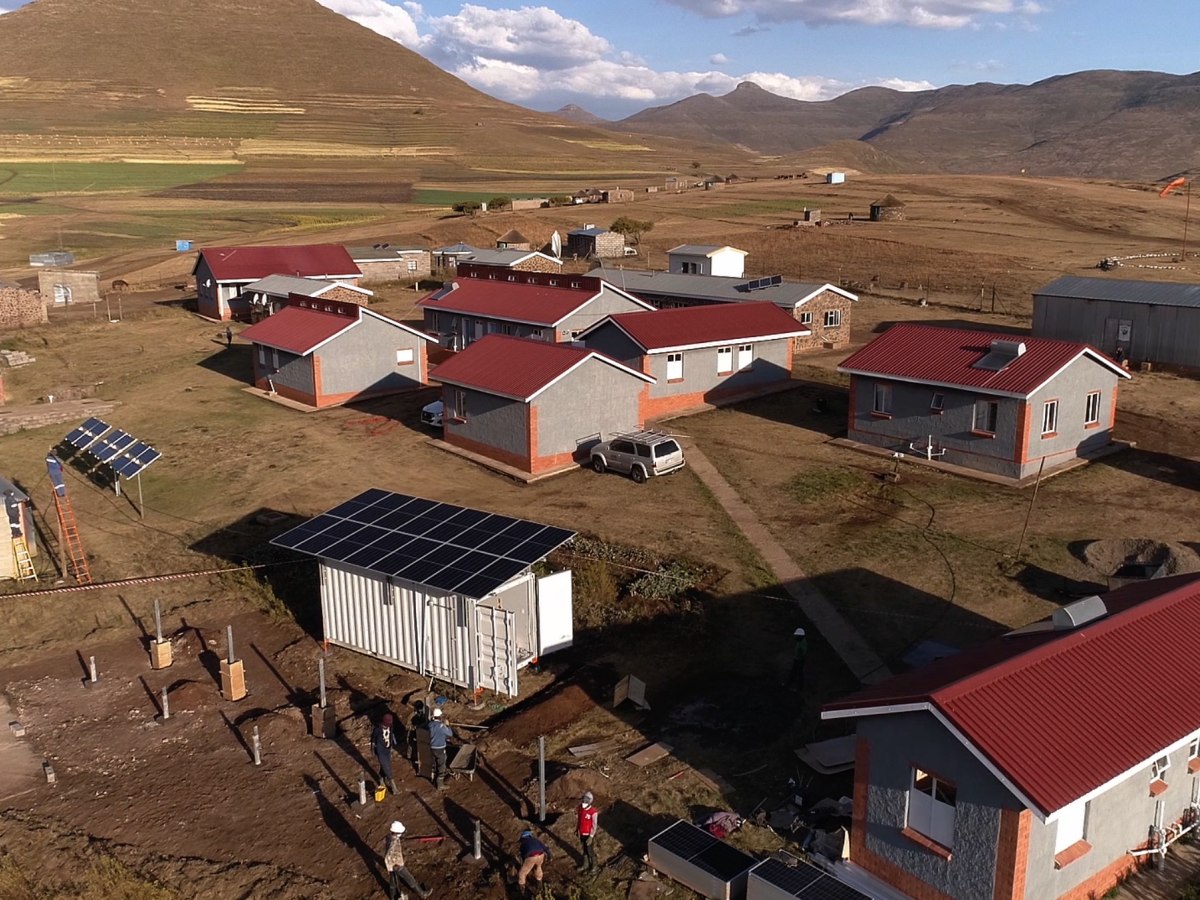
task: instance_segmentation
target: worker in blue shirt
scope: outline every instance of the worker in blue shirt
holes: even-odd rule
[[[543,863],[550,858],[549,850],[541,841],[534,837],[530,830],[524,830],[521,834],[519,844],[519,853],[521,864],[518,874],[518,887],[523,890],[526,886],[527,879],[532,874],[534,881],[540,886],[543,879]]]
[[[454,737],[454,732],[443,720],[443,710],[434,708],[432,720],[429,725],[430,745],[434,762],[433,780],[438,790],[444,790],[447,771],[447,740]]]

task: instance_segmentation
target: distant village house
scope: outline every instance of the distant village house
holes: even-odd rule
[[[411,281],[430,277],[432,269],[432,254],[428,247],[417,245],[401,245],[381,244],[368,247],[347,247],[349,254],[362,273],[360,282],[364,284],[375,284],[393,281]]]

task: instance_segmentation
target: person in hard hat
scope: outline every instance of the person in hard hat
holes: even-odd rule
[[[784,683],[784,687],[792,691],[803,692],[805,680],[804,672],[805,664],[808,653],[808,646],[805,629],[797,628],[794,632],[795,645],[792,665],[787,678]]]
[[[447,740],[454,737],[454,731],[444,722],[443,711],[439,708],[434,708],[432,715],[432,719],[429,726],[430,744],[434,763],[431,778],[438,790],[444,790],[448,768],[447,763]]]
[[[593,842],[597,832],[598,822],[598,812],[594,805],[594,796],[592,792],[588,791],[583,794],[577,813],[577,834],[580,840],[583,854],[583,858],[578,868],[586,872],[598,868]]]
[[[392,823],[385,843],[384,864],[389,876],[389,900],[399,900],[404,896],[402,888],[407,887],[423,898],[428,897],[432,891],[418,882],[406,866],[402,848],[402,837],[406,830],[404,824],[397,820]]]
[[[543,880],[543,863],[550,859],[550,853],[546,845],[536,838],[530,830],[526,829],[521,834],[519,841],[519,854],[521,861],[517,882],[519,888],[524,889],[531,874],[536,884],[540,885]]]
[[[392,749],[399,750],[402,746],[395,730],[394,716],[390,713],[385,713],[373,731],[371,741],[372,749],[379,764],[381,774],[379,779],[394,793],[398,793],[398,788],[393,778],[392,763]]]

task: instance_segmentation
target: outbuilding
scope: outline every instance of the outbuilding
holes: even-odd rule
[[[532,243],[529,238],[516,229],[512,229],[497,239],[496,244],[496,249],[507,250],[517,250],[528,251],[532,250]]]
[[[80,271],[56,267],[38,270],[38,290],[46,302],[56,307],[64,307],[72,304],[95,303],[101,299],[99,273],[95,271]]]
[[[1143,281],[1065,276],[1034,292],[1033,332],[1036,336],[1089,343],[1106,353],[1126,360],[1200,370],[1200,284]]]
[[[433,337],[356,304],[293,295],[283,309],[240,333],[239,338],[253,344],[253,382],[258,388],[310,407],[323,408],[419,388],[427,383],[427,347]]]
[[[643,424],[642,411],[648,388],[656,379],[591,349],[490,334],[435,368],[430,378],[443,384],[444,440],[450,445],[485,456],[525,473],[538,474],[586,461],[592,447],[607,435],[635,430]]]
[[[580,335],[586,346],[654,378],[644,398],[640,417],[643,421],[709,404],[717,403],[789,382],[792,370],[793,340],[810,333],[776,305],[767,301],[740,305],[715,305],[613,315]]]
[[[901,221],[905,219],[906,213],[906,205],[891,194],[871,204],[870,209],[870,220],[874,222],[891,221]]]
[[[249,301],[239,297],[244,287],[273,273],[357,284],[363,274],[343,246],[334,244],[321,245],[238,247],[214,247],[200,250],[192,273],[196,280],[198,309],[201,315],[220,320],[249,319]]]
[[[296,296],[312,299],[321,298],[342,303],[368,304],[373,292],[365,288],[344,282],[335,282],[284,275],[271,275],[248,285],[242,289],[239,300],[248,301],[251,321],[255,323],[273,314],[288,304],[289,297]]]
[[[7,550],[0,553],[0,579],[16,579],[18,575],[18,548],[16,538],[20,538],[31,559],[38,555],[38,549],[30,499],[23,491],[11,482],[0,476],[0,506],[3,510],[3,519],[7,543]]]
[[[1086,344],[979,331],[902,323],[892,327],[842,363],[837,371],[850,376],[848,439],[854,442],[1020,480],[1102,452],[1112,444],[1119,380],[1131,377],[1118,364]]]
[[[729,246],[697,245],[684,244],[667,251],[669,272],[675,274],[685,274],[741,278],[744,274],[746,252]]]
[[[362,272],[361,283],[368,284],[395,281],[413,281],[431,276],[432,267],[432,253],[428,247],[419,245],[395,245],[383,243],[367,247],[348,247],[347,249],[355,263]]]
[[[479,249],[463,242],[437,249],[433,253],[435,268],[446,270],[456,268],[459,262],[476,253]]]
[[[561,272],[562,261],[539,251],[510,249],[496,249],[492,250],[477,250],[459,259],[458,266],[467,263],[477,267],[486,267],[514,272],[536,272],[554,274]]]
[[[572,577],[569,569],[538,576],[532,568],[574,537],[573,531],[379,489],[368,490],[274,539],[272,544],[318,558],[323,633],[325,641],[475,692],[491,691],[516,697],[519,671],[534,661],[573,644]]]
[[[417,303],[424,311],[425,330],[436,337],[443,346],[458,350],[490,334],[500,334],[554,342],[570,342],[581,332],[610,314],[653,309],[650,305],[595,277],[578,275],[549,275],[536,273],[508,272],[464,263],[459,266],[456,278]]]
[[[620,258],[624,256],[625,240],[623,235],[589,224],[583,228],[570,231],[567,235],[567,251],[580,259],[597,258]]]

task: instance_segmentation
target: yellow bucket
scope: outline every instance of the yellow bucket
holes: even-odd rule
[[[386,797],[387,791],[386,786],[382,785],[378,785],[375,789],[374,798],[377,803],[383,802]]]

